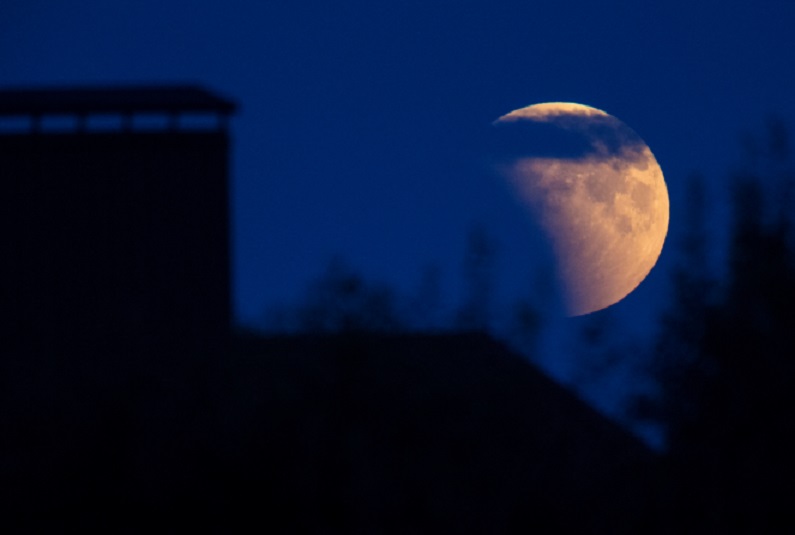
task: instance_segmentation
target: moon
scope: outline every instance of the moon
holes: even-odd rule
[[[601,310],[622,300],[646,278],[661,254],[669,223],[669,197],[661,168],[646,143],[623,122],[599,109],[576,103],[551,102],[533,105],[505,114],[492,124],[498,131],[503,151],[494,164],[498,173],[511,184],[515,192],[549,238],[557,265],[556,270],[567,315],[578,316]]]

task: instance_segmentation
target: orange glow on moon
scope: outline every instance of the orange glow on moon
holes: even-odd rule
[[[530,208],[552,243],[567,314],[574,316],[601,310],[620,301],[642,282],[656,263],[663,247],[669,223],[669,199],[661,168],[647,145],[625,124],[601,110],[574,103],[543,103],[514,111],[494,121],[496,127],[520,122],[550,123],[555,127],[574,133],[587,141],[588,149],[573,156],[535,155],[529,146],[527,156],[517,155],[498,164],[497,169],[513,186],[525,204]]]

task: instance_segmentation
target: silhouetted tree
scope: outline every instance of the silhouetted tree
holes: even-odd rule
[[[486,230],[479,226],[475,226],[471,230],[468,237],[463,264],[463,271],[466,288],[466,294],[464,302],[457,313],[455,323],[459,329],[475,331],[487,331],[491,319],[494,289],[494,263],[497,250],[496,244]]]
[[[315,333],[342,333],[366,331],[373,332],[389,332],[405,329],[405,323],[398,312],[393,292],[387,285],[368,282],[339,260],[333,260],[323,275],[309,286],[305,303],[297,310],[297,323],[299,331]]]
[[[542,317],[538,309],[528,300],[519,300],[514,303],[509,320],[507,338],[511,346],[526,356],[533,358],[542,326]]]
[[[694,174],[688,178],[683,218],[685,233],[679,244],[679,255],[671,275],[672,281],[671,304],[661,317],[661,332],[653,348],[654,358],[652,363],[653,373],[662,391],[638,399],[630,411],[635,418],[663,422],[669,426],[670,440],[676,442],[676,434],[686,430],[686,420],[693,416],[698,388],[695,384],[704,381],[709,365],[701,358],[700,350],[705,334],[705,325],[710,307],[714,305],[715,282],[706,269],[705,202],[705,185],[702,175]]]
[[[441,275],[439,268],[434,265],[427,265],[422,272],[418,286],[408,305],[408,320],[412,329],[416,330],[431,331],[442,328],[441,305],[442,298]]]
[[[613,312],[610,308],[572,319],[579,326],[578,335],[571,341],[576,347],[577,358],[576,367],[572,375],[572,383],[587,396],[596,391],[600,390],[603,385],[603,381],[620,372],[623,357],[631,351],[628,339],[614,336],[617,330]]]
[[[697,226],[684,243],[684,262],[674,273],[674,303],[664,318],[656,350],[657,372],[661,387],[657,416],[667,424],[669,431],[671,486],[669,497],[680,522],[687,514],[689,525],[712,532],[764,532],[786,529],[781,523],[790,505],[781,489],[790,488],[795,466],[795,429],[790,408],[795,406],[795,361],[792,350],[795,339],[790,310],[795,299],[795,260],[793,256],[789,196],[792,174],[786,171],[787,137],[779,122],[771,122],[767,150],[755,152],[747,169],[733,177],[733,221],[729,245],[728,276],[715,293],[703,270],[704,243]],[[691,205],[689,218],[699,214],[697,204]],[[689,196],[695,203],[700,197],[697,188]]]

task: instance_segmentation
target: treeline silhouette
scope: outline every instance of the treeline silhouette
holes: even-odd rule
[[[460,265],[459,279],[463,282],[460,303],[447,303],[442,273],[436,265],[427,265],[421,272],[416,288],[408,294],[401,293],[385,282],[370,280],[339,256],[332,258],[324,270],[308,286],[302,298],[290,305],[272,306],[266,310],[262,324],[239,328],[240,333],[299,334],[410,333],[475,332],[496,335],[526,355],[532,355],[544,322],[543,301],[549,292],[540,291],[535,295],[518,296],[506,304],[496,300],[498,277],[496,265],[500,252],[498,242],[483,225],[474,224],[469,230]]]
[[[658,391],[638,400],[632,408],[636,417],[660,422],[667,428],[668,450],[663,462],[667,528],[674,533],[678,527],[697,533],[758,533],[785,532],[792,529],[791,500],[795,478],[795,420],[791,411],[795,408],[795,332],[792,307],[795,300],[795,259],[792,192],[795,185],[795,163],[792,159],[788,130],[781,120],[771,118],[765,139],[747,138],[745,162],[730,178],[731,213],[725,274],[715,274],[706,267],[716,239],[706,229],[710,209],[704,179],[696,174],[689,179],[684,218],[686,233],[680,245],[680,260],[674,271],[672,300],[662,319],[659,337],[652,345],[653,362],[650,372],[657,380]]]

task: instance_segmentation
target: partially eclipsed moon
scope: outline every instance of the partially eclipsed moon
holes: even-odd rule
[[[526,128],[541,124],[566,135],[576,147],[577,151],[539,152],[532,146],[517,150],[497,162],[498,171],[510,181],[550,238],[557,262],[557,268],[567,313],[573,316],[585,314],[605,308],[620,301],[643,281],[658,260],[667,232],[669,217],[669,198],[661,169],[649,148],[637,134],[619,120],[598,109],[576,103],[543,103],[516,110],[498,119],[494,125],[515,138],[526,140]]]

